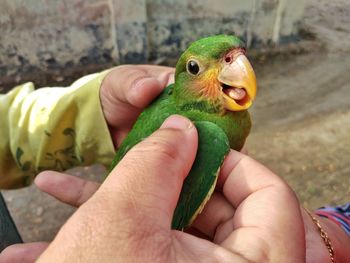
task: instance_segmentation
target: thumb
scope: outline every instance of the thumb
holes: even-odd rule
[[[160,227],[170,228],[174,210],[179,197],[183,182],[190,170],[196,155],[198,139],[195,127],[189,120],[179,115],[175,115],[168,118],[162,125],[159,130],[130,150],[112,172],[102,186],[101,191],[109,189],[108,193],[113,193],[118,211],[127,211],[125,215],[121,215],[124,219],[127,217],[132,224],[148,223],[155,224]],[[139,219],[143,222],[131,222]]]

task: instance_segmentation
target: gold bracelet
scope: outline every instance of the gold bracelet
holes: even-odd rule
[[[305,208],[306,212],[308,213],[312,220],[315,224],[319,232],[321,237],[325,244],[329,253],[331,261],[331,263],[335,263],[335,258],[334,260],[335,255],[333,247],[330,239],[328,235],[322,227],[319,220],[315,217],[313,216],[309,210]]]

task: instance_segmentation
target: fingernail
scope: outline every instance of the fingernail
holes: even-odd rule
[[[163,86],[166,86],[170,84],[174,83],[175,80],[174,73],[170,72],[172,73],[167,72],[165,73],[163,73],[158,76],[157,79]]]
[[[160,128],[162,129],[167,128],[177,129],[184,130],[193,128],[193,124],[191,121],[184,117],[179,115],[172,115],[166,119]]]
[[[152,82],[157,81],[155,78],[151,77],[144,77],[139,79],[134,83],[134,87],[133,85],[132,90],[136,90],[134,91],[139,92],[144,88],[144,86],[150,83],[151,82],[153,84]]]
[[[138,79],[130,88],[127,93],[127,100],[133,105],[142,108],[148,105],[152,99],[156,96],[159,89],[160,85],[158,80],[152,77],[145,77]],[[154,96],[152,95],[155,94]],[[151,99],[150,97],[151,94]]]
[[[175,82],[175,74],[173,73],[169,75],[168,82],[170,84]]]

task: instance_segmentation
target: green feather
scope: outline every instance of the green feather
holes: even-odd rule
[[[230,148],[227,138],[223,130],[213,123],[205,121],[198,122],[194,122],[197,129],[199,138],[196,158],[189,174],[186,178],[183,185],[182,191],[179,198],[178,204],[175,210],[172,223],[172,228],[181,230],[192,223],[197,215],[201,212],[209,198],[214,190],[220,168]]]
[[[242,47],[242,42],[236,37],[220,35],[202,39],[193,43],[184,53],[177,64],[176,71],[175,84],[170,85],[159,95],[157,99],[142,112],[128,135],[122,143],[116,154],[111,166],[111,171],[130,149],[135,145],[158,129],[167,117],[174,114],[183,115],[193,121],[198,131],[199,138],[197,155],[192,168],[184,183],[182,191],[173,217],[172,228],[181,230],[189,226],[202,209],[214,190],[219,170],[225,157],[229,151],[230,147],[239,151],[243,147],[246,137],[248,136],[251,125],[250,117],[248,111],[232,112],[227,112],[224,114],[219,114],[215,106],[209,102],[194,96],[188,96],[182,97],[181,92],[191,83],[189,78],[182,78],[186,73],[186,67],[184,70],[185,59],[190,56],[200,55],[202,59],[207,58],[208,61],[218,59],[222,54],[235,47]],[[177,94],[181,94],[181,100]]]
[[[245,43],[238,38],[234,36],[222,35],[215,35],[217,36],[212,36],[200,39],[192,43],[184,53],[180,57],[177,63],[175,77],[176,77],[182,72],[186,72],[186,63],[189,57],[193,56],[205,58],[207,60],[216,60],[220,58],[226,51],[230,49],[239,47],[244,49]]]

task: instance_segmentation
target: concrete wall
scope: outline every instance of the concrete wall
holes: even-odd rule
[[[33,72],[65,69],[98,64],[103,65],[125,63],[160,62],[168,58],[174,58],[192,41],[202,36],[221,33],[235,34],[245,39],[248,45],[252,45],[257,47],[274,43],[278,44],[295,39],[298,31],[298,24],[304,9],[304,0],[218,0],[214,1],[182,0],[74,0],[1,0],[0,8],[0,78]]]

